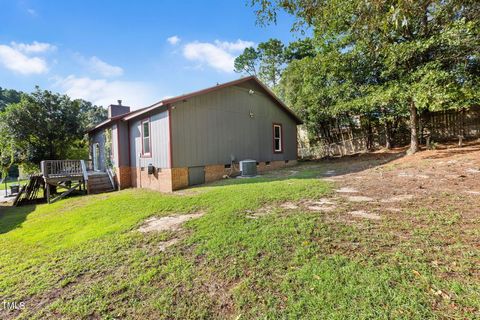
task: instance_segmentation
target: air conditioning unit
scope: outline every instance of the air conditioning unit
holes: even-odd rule
[[[239,162],[240,166],[241,176],[244,177],[252,177],[257,175],[257,169],[256,160],[244,160]]]

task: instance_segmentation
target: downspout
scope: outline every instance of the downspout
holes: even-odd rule
[[[133,186],[132,176],[131,155],[131,145],[130,126],[130,121],[126,121],[127,125],[127,130],[128,156],[128,165],[130,173],[130,186]],[[135,169],[136,171],[136,166]]]
[[[142,188],[142,179],[141,177],[142,167],[140,163],[141,161],[141,153],[139,153],[138,164],[140,165],[139,169],[140,167],[139,172],[139,176],[140,188]],[[137,170],[137,168],[134,169]]]
[[[168,110],[169,126],[169,144],[168,146],[169,150],[168,149],[169,156],[169,166],[171,170],[173,167],[173,163],[172,144],[172,111],[172,107],[170,106],[168,106]]]
[[[173,192],[174,187],[173,182],[173,167],[172,140],[172,117],[171,119],[172,113],[172,107],[170,104],[168,107],[168,121],[169,128],[168,126],[169,134],[169,142],[168,147],[169,161],[170,175],[170,179],[171,189]]]
[[[121,147],[120,138],[120,121],[117,121],[116,126],[117,124],[117,162],[118,172],[115,172],[117,183],[117,189],[120,190],[120,170],[121,154],[120,145]]]

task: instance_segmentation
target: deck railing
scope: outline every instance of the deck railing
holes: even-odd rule
[[[76,177],[82,177],[86,174],[86,170],[88,170],[88,166],[87,161],[81,160],[45,160],[41,162],[41,169],[42,173],[45,178]]]

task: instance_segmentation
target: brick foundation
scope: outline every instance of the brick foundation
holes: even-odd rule
[[[234,175],[239,173],[239,171],[237,170],[233,170],[233,171],[229,168],[225,168],[225,166],[223,165],[208,165],[210,166],[205,166],[205,182],[207,183],[218,180],[222,179],[225,175],[229,175],[233,172]]]
[[[117,167],[115,169],[117,184],[119,188],[119,189],[123,189],[128,188],[132,186],[131,177],[131,168],[129,167]]]
[[[146,188],[157,191],[164,192],[172,192],[172,186],[171,169],[157,169],[154,173],[149,175],[147,167],[142,170],[139,168],[131,168],[131,173],[132,187],[141,188]]]
[[[286,162],[282,160],[283,161],[271,161],[267,166],[266,162],[260,162],[258,166],[257,165],[257,170],[259,173],[271,170],[274,170],[283,168],[293,166],[297,164],[297,160],[289,160],[287,164]]]
[[[240,174],[238,166],[237,164],[233,170],[231,168],[227,168],[223,165],[209,165],[205,167],[205,183],[211,182],[222,179],[225,175],[232,175],[234,176]],[[264,172],[271,170],[279,169],[287,167],[296,165],[298,160],[289,160],[287,164],[283,161],[271,161],[268,166],[265,162],[260,162],[257,166],[257,170],[259,173]],[[188,183],[188,169],[187,171],[187,185]]]
[[[176,190],[188,187],[188,168],[173,168],[172,167],[171,172],[172,190]]]
[[[161,169],[157,169],[154,174],[148,175],[147,167],[142,170],[139,168],[120,168],[117,174],[119,178],[121,188],[126,187],[128,179],[126,178],[122,179],[121,177],[130,173],[130,186],[138,188],[146,188],[162,192],[170,192],[188,187],[188,168],[184,167],[183,168]],[[205,182],[207,183],[222,179],[226,175],[239,175],[238,166],[237,164],[233,170],[231,168],[227,168],[223,165],[209,165],[205,166]],[[282,168],[297,165],[297,160],[291,160],[287,163],[283,161],[271,161],[268,166],[265,162],[260,162],[257,169],[259,173]],[[125,184],[121,183],[125,180]]]

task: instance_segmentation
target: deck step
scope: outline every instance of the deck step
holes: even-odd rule
[[[90,186],[89,188],[90,192],[92,190],[103,190],[112,189],[112,187],[109,183],[109,185],[100,185]]]
[[[91,189],[89,193],[92,194],[97,194],[111,192],[115,191],[116,190],[111,188],[109,189],[99,189],[101,190],[93,189],[93,190]]]
[[[97,180],[89,180],[88,182],[91,184],[107,184],[105,183],[111,184],[111,183],[110,179],[99,179]]]
[[[110,192],[115,190],[113,187],[109,177],[107,173],[95,173],[88,176],[88,189],[90,194],[97,194],[106,192]]]
[[[89,179],[89,181],[107,180],[109,180],[109,177],[107,176],[96,176],[94,177],[90,176]]]

